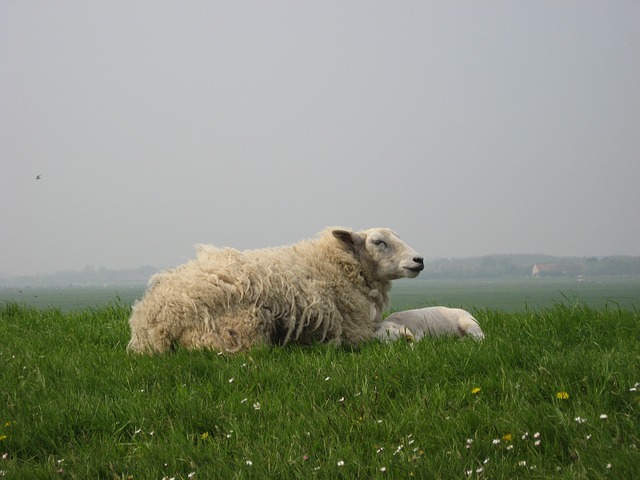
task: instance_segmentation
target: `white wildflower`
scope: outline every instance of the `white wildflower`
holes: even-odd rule
[[[340,467],[344,466],[345,462],[343,460],[339,460],[337,463],[337,466]]]
[[[606,414],[602,414],[598,417],[603,420],[608,418],[608,415]]]
[[[254,404],[253,402],[253,406],[254,410],[260,410],[261,408],[261,406],[259,402],[255,402]]]
[[[246,460],[246,465],[251,466],[253,463],[251,460]]]

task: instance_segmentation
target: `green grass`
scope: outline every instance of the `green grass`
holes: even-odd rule
[[[557,305],[553,308],[510,313],[484,309],[474,311],[488,338],[483,342],[450,338],[428,339],[418,343],[368,344],[354,350],[326,347],[257,349],[249,353],[229,357],[206,351],[183,351],[156,357],[126,355],[128,304],[63,314],[59,309],[37,310],[10,302],[0,309],[0,470],[8,478],[112,478],[116,479],[207,478],[466,478],[469,471],[472,478],[635,478],[640,464],[640,318],[637,312],[616,308],[594,309],[580,305]],[[567,392],[567,399],[557,399],[558,392]]]

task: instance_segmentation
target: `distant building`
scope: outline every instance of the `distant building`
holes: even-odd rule
[[[568,276],[581,274],[583,269],[582,265],[576,264],[538,263],[537,263],[533,267],[531,275],[532,277],[555,276]]]
[[[553,263],[536,263],[533,267],[531,276],[535,277],[539,277],[545,275],[549,275],[558,274],[558,270],[559,266]]]

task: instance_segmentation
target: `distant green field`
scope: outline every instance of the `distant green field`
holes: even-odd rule
[[[522,311],[548,308],[560,303],[567,304],[579,303],[595,308],[619,308],[631,310],[640,308],[640,278],[611,277],[579,282],[574,278],[457,280],[432,280],[426,279],[402,280],[395,283],[391,293],[390,310],[398,310],[436,305],[460,307],[471,310],[486,309],[506,311]],[[118,300],[120,304],[130,305],[144,294],[145,285],[127,286],[31,288],[0,288],[0,304],[9,301],[39,308],[59,308],[65,312],[101,307]]]
[[[131,305],[137,299],[141,298],[146,288],[144,285],[122,286],[94,286],[80,287],[76,286],[64,287],[30,287],[0,288],[0,304],[8,302],[16,302],[22,305],[43,309],[48,308],[58,308],[63,312],[69,312],[102,307],[115,302],[124,305]]]
[[[391,293],[391,310],[398,310],[437,305],[460,307],[471,310],[484,309],[507,311],[539,310],[552,307],[557,304],[580,304],[595,308],[618,308],[629,310],[640,309],[640,278],[620,277],[608,277],[595,280],[579,281],[573,278],[543,278],[464,280],[431,280],[397,281]]]

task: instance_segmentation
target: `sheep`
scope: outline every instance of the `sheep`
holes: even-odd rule
[[[468,312],[462,309],[436,306],[427,308],[399,311],[391,314],[382,322],[378,325],[375,335],[380,341],[391,341],[400,338],[405,338],[409,340],[419,340],[425,336],[456,335],[463,338],[468,335],[477,340],[481,340],[485,337],[476,319]]]
[[[178,345],[191,349],[211,349],[226,353],[244,351],[259,345],[283,345],[293,341],[305,345],[321,342],[337,345],[357,345],[374,338],[374,324],[381,322],[381,313],[388,303],[391,281],[400,278],[416,278],[424,268],[424,258],[407,245],[389,228],[375,228],[356,232],[346,228],[330,227],[322,231],[316,238],[302,241],[294,245],[245,251],[198,244],[196,258],[178,267],[161,272],[152,277],[143,298],[134,305],[129,322],[132,336],[126,350],[138,353],[163,353]]]

